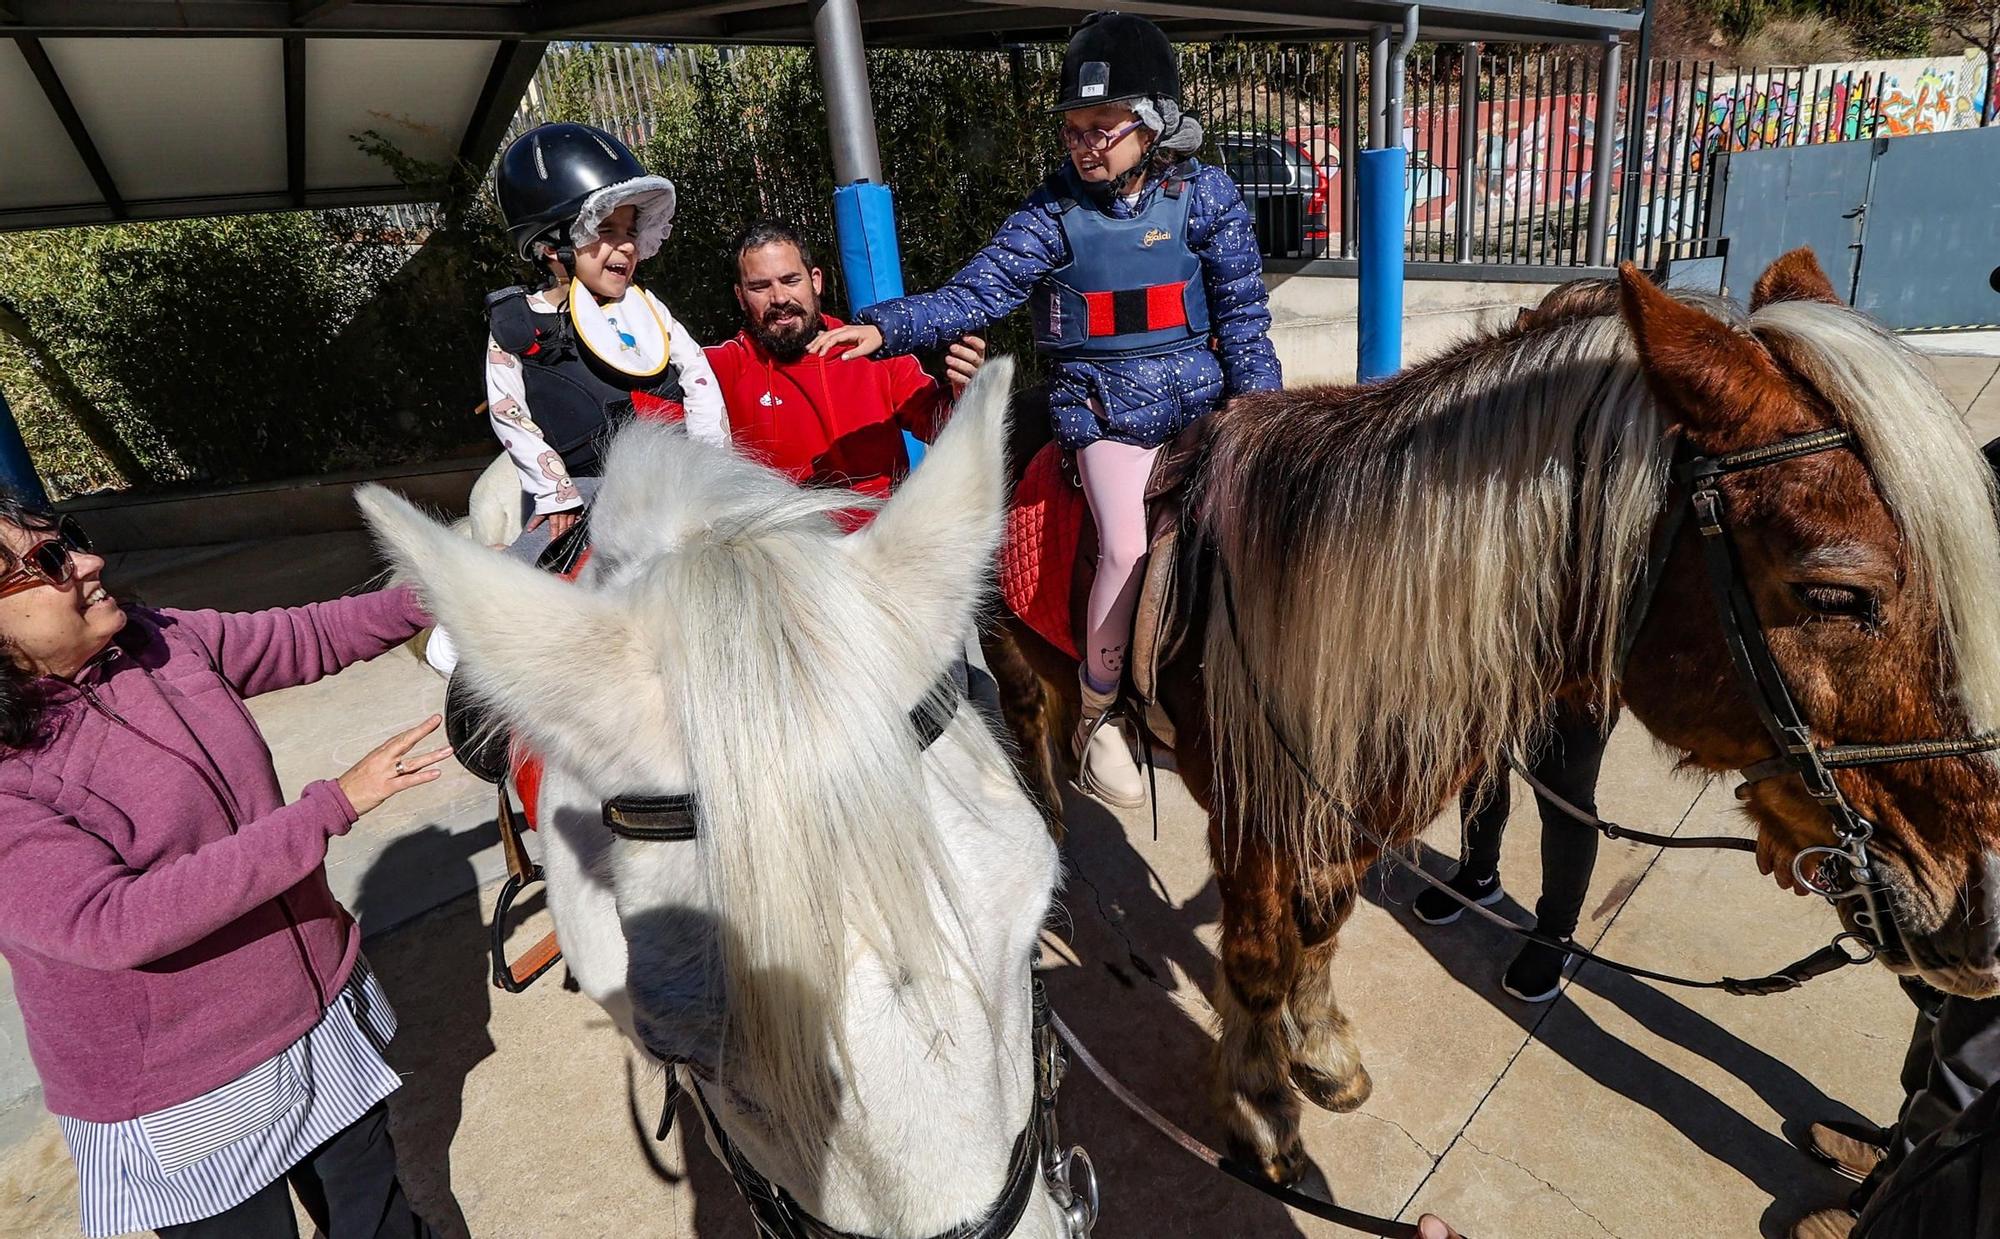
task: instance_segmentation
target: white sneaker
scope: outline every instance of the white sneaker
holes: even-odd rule
[[[1077,785],[1082,791],[1108,805],[1118,808],[1137,808],[1147,803],[1147,787],[1121,728],[1113,721],[1097,727],[1091,734],[1080,757]]]

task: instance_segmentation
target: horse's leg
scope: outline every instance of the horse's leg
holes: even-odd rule
[[[1299,968],[1288,1001],[1291,1030],[1291,1076],[1300,1093],[1314,1104],[1338,1113],[1350,1112],[1366,1102],[1373,1083],[1363,1064],[1348,1021],[1337,1005],[1331,972],[1339,930],[1353,911],[1365,867],[1345,864],[1331,866],[1300,882],[1293,910],[1302,945]]]
[[[1225,840],[1211,819],[1210,841],[1220,885],[1222,918],[1219,971],[1211,999],[1221,1023],[1213,1081],[1214,1100],[1226,1128],[1231,1156],[1277,1183],[1296,1182],[1307,1166],[1299,1131],[1300,1104],[1289,1082],[1291,1053],[1284,1027],[1287,998],[1294,987],[1301,948],[1292,911],[1292,880],[1277,856],[1258,840]]]
[[[998,687],[1002,714],[1014,739],[1013,754],[1017,772],[1035,799],[1058,842],[1063,834],[1063,774],[1058,751],[1073,722],[1073,714],[1066,714],[1063,694],[1051,677],[1051,667],[1044,667],[1024,648],[1032,641],[1045,647],[1037,652],[1045,663],[1054,661],[1054,653],[1035,637],[1023,635],[1021,626],[1007,615],[981,629],[982,648]],[[1075,691],[1073,670],[1064,676],[1060,668],[1052,668],[1073,695]]]

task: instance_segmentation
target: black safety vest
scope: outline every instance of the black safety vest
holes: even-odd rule
[[[600,448],[632,416],[635,391],[675,402],[684,400],[678,366],[670,364],[653,378],[639,379],[611,367],[579,343],[567,313],[537,313],[528,303],[529,288],[514,286],[489,294],[484,302],[494,344],[521,360],[529,415],[573,477],[601,474]]]

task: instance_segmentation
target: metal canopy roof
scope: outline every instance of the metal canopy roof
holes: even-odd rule
[[[418,159],[483,163],[497,146],[549,40],[802,44],[813,39],[809,4],[768,0],[0,0],[0,230],[275,209],[390,203],[411,195],[351,139],[372,128]],[[1404,6],[1389,0],[860,0],[864,40],[873,46],[992,47],[1007,41],[1063,40],[1082,14],[1108,4],[1150,16],[1183,41],[1245,35],[1321,39],[1363,36],[1372,25],[1400,23]],[[1599,40],[1638,28],[1639,14],[1533,0],[1440,0],[1419,10],[1422,37],[1546,42]]]

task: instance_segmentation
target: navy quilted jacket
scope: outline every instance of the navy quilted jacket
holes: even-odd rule
[[[1190,247],[1200,258],[1215,347],[1196,339],[1179,351],[1144,358],[1056,360],[1050,386],[1050,404],[1058,440],[1073,450],[1101,438],[1148,446],[1162,444],[1231,395],[1280,387],[1280,367],[1267,334],[1271,322],[1251,216],[1234,181],[1220,168],[1195,163],[1188,233]],[[1002,224],[990,243],[938,290],[875,303],[854,316],[882,330],[887,355],[939,347],[967,333],[977,333],[1025,303],[1038,280],[1069,261],[1068,248],[1049,189],[1042,187]],[[1138,208],[1114,201],[1109,208],[1124,216]],[[1076,210],[1106,209],[1085,198]],[[1094,398],[1104,413],[1101,418],[1090,407]],[[1143,192],[1159,193],[1157,180]]]

